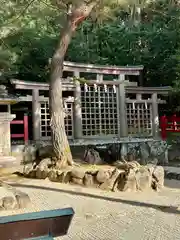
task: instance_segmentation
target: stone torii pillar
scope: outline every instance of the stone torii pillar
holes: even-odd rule
[[[80,83],[79,81],[75,81],[75,85],[74,98],[74,138],[79,139],[83,138],[82,137],[82,117],[81,100],[81,88]],[[74,77],[78,78],[80,77],[80,73],[77,71],[74,72]]]
[[[127,125],[126,108],[126,104],[125,87],[125,75],[120,74],[118,79],[120,82],[118,88],[117,96],[118,98],[118,104],[119,112],[118,110],[119,118],[119,137],[127,137],[128,135]]]
[[[40,141],[40,134],[41,118],[40,108],[39,95],[39,89],[36,89],[36,88],[32,90],[32,112],[33,128],[33,139],[35,142]]]

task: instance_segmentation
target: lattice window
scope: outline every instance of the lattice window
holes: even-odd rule
[[[127,103],[126,106],[127,121],[128,127],[128,133],[134,135],[132,134],[145,135],[152,135],[152,104],[148,103],[135,103],[131,102],[133,103]]]
[[[89,85],[89,86],[85,84],[81,86],[81,91],[82,113],[82,121],[83,135],[86,136],[90,136],[111,135],[117,135],[118,133],[118,119],[117,110],[116,89],[111,85]]]
[[[50,121],[49,106],[48,102],[41,102],[41,136],[44,137],[49,137],[51,136],[50,125]],[[69,102],[68,101],[65,105],[65,110],[66,116],[64,122],[65,120],[65,127],[66,133],[68,137],[72,137],[73,135],[73,103]]]

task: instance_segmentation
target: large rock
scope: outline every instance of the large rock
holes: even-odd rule
[[[104,164],[104,162],[101,158],[98,152],[99,151],[97,151],[92,148],[91,148],[87,150],[86,149],[84,156],[84,161],[90,164],[95,164],[97,165]]]
[[[161,164],[165,165],[163,164],[168,164],[168,151],[169,147],[170,147],[166,141],[164,141],[160,140],[162,141],[157,141],[149,143],[149,145],[151,149],[151,157],[153,158],[155,158],[159,161],[157,162]]]
[[[48,169],[46,170],[42,170],[39,168],[37,168],[36,171],[36,178],[39,179],[46,179],[48,176],[49,170]]]
[[[99,154],[101,159],[106,163],[111,164],[120,159],[121,159],[121,144],[120,144],[112,143],[114,144],[102,145],[96,146],[95,149]]]
[[[33,170],[33,165],[31,164],[27,164],[29,165],[24,165],[23,169],[22,170],[22,174],[26,177],[28,177],[29,172]]]
[[[90,187],[94,186],[94,179],[95,177],[90,174],[88,174],[86,173],[84,177],[83,182],[86,187]]]
[[[25,208],[29,206],[31,202],[29,197],[28,194],[24,193],[20,191],[17,191],[15,195],[15,196],[17,203],[18,208]]]
[[[34,169],[30,171],[29,172],[26,176],[26,177],[31,178],[36,178],[36,170]]]
[[[37,158],[39,159],[50,158],[55,157],[55,153],[54,153],[52,145],[47,145],[49,146],[44,146],[40,147],[37,151]]]
[[[6,196],[8,197],[3,197],[2,200],[2,207],[6,210],[12,210],[17,208],[17,204],[16,200],[12,197],[10,196]]]
[[[74,168],[73,170],[72,168],[71,175],[72,177],[82,179],[84,178],[86,170],[81,168]]]
[[[136,191],[137,189],[137,185],[136,174],[134,170],[133,169],[129,169],[129,171],[123,174],[123,177],[119,179],[118,184],[117,186],[118,190],[126,192],[126,191],[130,192],[128,191]]]
[[[56,170],[52,170],[48,173],[48,177],[50,181],[54,182],[58,182],[58,175]]]
[[[58,182],[65,183],[69,183],[71,179],[71,171],[67,170],[68,171],[62,171],[64,172],[58,171],[57,172],[58,177],[56,178],[58,178]]]
[[[117,183],[116,185],[117,181],[118,178],[121,172],[122,174],[122,171],[118,170],[120,169],[115,168],[112,173],[109,179],[108,179],[100,185],[100,188],[103,190],[111,190],[115,191],[117,188]]]
[[[36,160],[36,154],[37,150],[36,146],[32,145],[28,145],[24,147],[24,153],[23,151],[24,156],[23,159],[24,163],[27,163],[32,162]]]
[[[72,183],[74,184],[83,185],[83,179],[72,177],[71,180]]]
[[[138,171],[141,165],[136,161],[128,162],[125,163],[120,161],[118,161],[113,165],[115,166],[119,169],[126,171],[128,171],[128,169],[134,169],[134,171]]]
[[[152,176],[148,168],[146,167],[141,167],[137,173],[135,175],[137,183],[137,190],[143,191],[146,190],[150,190],[151,188],[152,180]]]
[[[152,174],[153,180],[152,187],[156,190],[161,190],[163,188],[164,184],[164,175],[165,177],[164,168],[161,166],[156,166]]]
[[[97,174],[96,178],[99,183],[102,183],[106,181],[110,178],[111,174],[111,172],[107,170],[100,169]]]
[[[174,145],[176,146],[172,146],[169,150],[168,153],[168,157],[169,161],[173,161],[178,160],[179,162],[180,158],[180,149],[178,145]]]
[[[93,176],[97,176],[98,170],[94,169],[90,170],[85,171],[87,172],[85,173],[90,174]]]
[[[49,168],[50,166],[51,168],[52,163],[51,158],[46,158],[42,160],[41,160],[39,164],[38,163],[38,167],[41,171],[45,170],[48,170]]]

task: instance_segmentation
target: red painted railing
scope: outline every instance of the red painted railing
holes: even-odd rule
[[[23,120],[13,120],[11,121],[11,125],[24,125],[24,133],[20,134],[11,134],[11,138],[23,138],[25,143],[28,143],[29,138],[28,129],[28,117],[25,113]]]
[[[165,140],[167,139],[167,132],[180,132],[180,117],[177,117],[175,113],[173,116],[168,117],[164,115],[165,116],[160,117],[160,121],[161,135],[162,139]]]

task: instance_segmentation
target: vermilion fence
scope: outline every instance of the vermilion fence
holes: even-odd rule
[[[26,142],[27,144],[29,139],[28,128],[28,117],[25,113],[23,120],[15,120],[11,121],[11,125],[23,125],[23,129],[24,129],[23,133],[17,134],[11,134],[11,138],[23,138],[26,145]]]
[[[165,140],[167,139],[167,132],[180,132],[180,117],[177,117],[175,113],[173,116],[167,116],[169,117],[165,116],[166,115],[160,117],[160,121],[161,135],[162,139]]]

